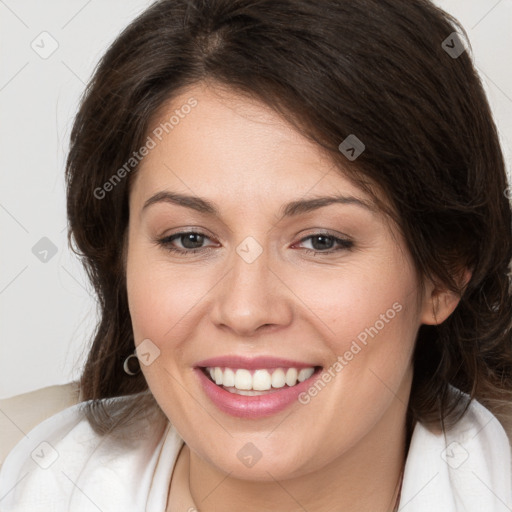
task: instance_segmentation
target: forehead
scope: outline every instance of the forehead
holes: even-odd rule
[[[256,100],[231,90],[213,88],[204,84],[200,84],[183,91],[165,104],[153,118],[148,133],[155,144],[139,165],[132,188],[134,199],[141,203],[151,195],[168,188],[226,203],[229,199],[235,203],[265,202],[271,199],[297,198],[305,195],[348,194],[370,200],[327,155],[321,147],[307,138],[269,107]]]

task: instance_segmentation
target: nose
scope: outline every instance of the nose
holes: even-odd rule
[[[229,263],[230,267],[216,288],[215,304],[212,310],[212,320],[219,328],[230,331],[238,337],[253,337],[264,331],[272,331],[285,327],[291,323],[293,314],[292,299],[293,295],[278,272],[269,266],[268,251],[264,251],[253,261],[247,260],[234,251]]]

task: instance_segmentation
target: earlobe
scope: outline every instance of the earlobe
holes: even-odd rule
[[[442,323],[454,312],[460,301],[461,295],[453,291],[445,289],[440,289],[430,282],[425,292],[425,298],[422,317],[422,324],[431,325],[438,325]],[[464,291],[471,277],[472,273],[469,269],[465,269],[461,281],[461,289]]]

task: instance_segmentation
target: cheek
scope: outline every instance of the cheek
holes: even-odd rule
[[[407,262],[402,262],[395,254],[391,257],[373,261],[369,259],[346,267],[317,269],[309,272],[297,272],[282,268],[280,273],[294,295],[297,305],[298,323],[308,317],[325,337],[323,341],[329,340],[333,352],[341,354],[350,349],[352,341],[357,340],[363,343],[378,337],[400,340],[410,331],[415,328],[415,309],[410,306],[417,286],[413,272]],[[213,298],[215,285],[222,273],[214,272],[208,265],[192,268],[188,265],[170,265],[165,253],[155,256],[154,250],[145,249],[143,244],[132,244],[133,249],[128,252],[127,265],[127,281],[128,299],[136,345],[141,339],[149,338],[157,345],[169,347],[173,339],[177,340],[189,330],[192,319],[196,321],[202,305]]]
[[[127,269],[127,285],[129,306],[136,343],[142,338],[150,338],[158,345],[168,332],[169,333],[191,308],[198,295],[191,286],[187,286],[187,279],[178,272],[166,272],[165,265],[157,262],[147,266],[139,265],[135,257]]]
[[[418,312],[414,298],[417,291],[417,283],[414,272],[408,263],[401,264],[401,260],[395,257],[374,261],[368,260],[356,265],[335,270],[329,269],[328,275],[301,273],[293,282],[293,289],[296,294],[317,319],[316,323],[329,341],[332,349],[337,355],[351,349],[352,341],[358,340],[363,344],[373,339],[386,340],[390,344],[399,344],[414,336],[414,331],[417,327],[417,316]]]
[[[208,290],[212,285],[208,277],[208,272],[174,265],[170,265],[165,253],[157,255],[154,248],[145,248],[143,244],[138,245],[134,244],[128,252],[126,275],[127,283],[128,302],[136,345],[142,340],[148,338],[159,347],[161,351],[168,350],[178,343],[172,340],[180,340],[191,327],[190,323],[194,317]]]
[[[334,410],[343,412],[346,428],[356,436],[378,420],[396,396],[403,396],[402,401],[407,404],[406,392],[412,354],[418,326],[417,283],[415,273],[407,262],[403,263],[396,255],[391,258],[381,258],[378,263],[370,260],[346,270],[340,268],[338,272],[332,272],[329,279],[316,277],[304,273],[296,280],[294,289],[314,314],[310,316],[320,334],[320,343],[329,348],[330,359],[324,371],[326,385],[336,403]],[[316,400],[318,389],[309,389],[303,399],[311,409],[313,416],[325,414],[323,400]],[[345,416],[348,411],[359,411],[349,422]],[[338,420],[330,416],[334,424]]]

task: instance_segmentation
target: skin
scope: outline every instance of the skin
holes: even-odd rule
[[[194,507],[203,512],[218,510],[341,511],[387,511],[393,508],[396,488],[405,458],[405,419],[412,378],[411,357],[419,325],[443,322],[457,306],[458,298],[427,283],[423,292],[404,240],[396,227],[380,211],[355,204],[333,204],[295,217],[281,218],[280,207],[289,201],[337,193],[371,201],[316,147],[267,106],[228,90],[200,83],[176,96],[154,122],[155,127],[193,96],[199,103],[144,158],[132,184],[126,255],[127,292],[136,345],[149,338],[161,353],[149,366],[141,365],[147,382],[158,403],[186,443],[179,456],[171,484],[167,510],[180,511]],[[376,323],[397,302],[403,308],[306,406],[297,402],[274,416],[253,420],[233,417],[217,409],[204,393],[192,368],[202,359],[228,354],[263,355],[290,358],[330,368],[362,331]],[[199,196],[216,204],[220,217],[203,214],[186,207],[161,201],[142,209],[146,199],[163,190]],[[208,237],[195,244],[204,251],[186,255],[174,254],[156,241],[177,232],[199,231]],[[235,250],[248,235],[254,238],[264,251],[253,263],[247,263]],[[253,467],[246,467],[237,457],[238,450],[251,441],[263,455]],[[335,237],[350,238],[354,247],[345,249],[331,239],[324,250],[313,235],[326,231]],[[186,240],[179,237],[169,245],[186,250]],[[341,248],[330,254],[321,253],[332,248]],[[315,254],[306,254],[305,249],[318,250]]]

